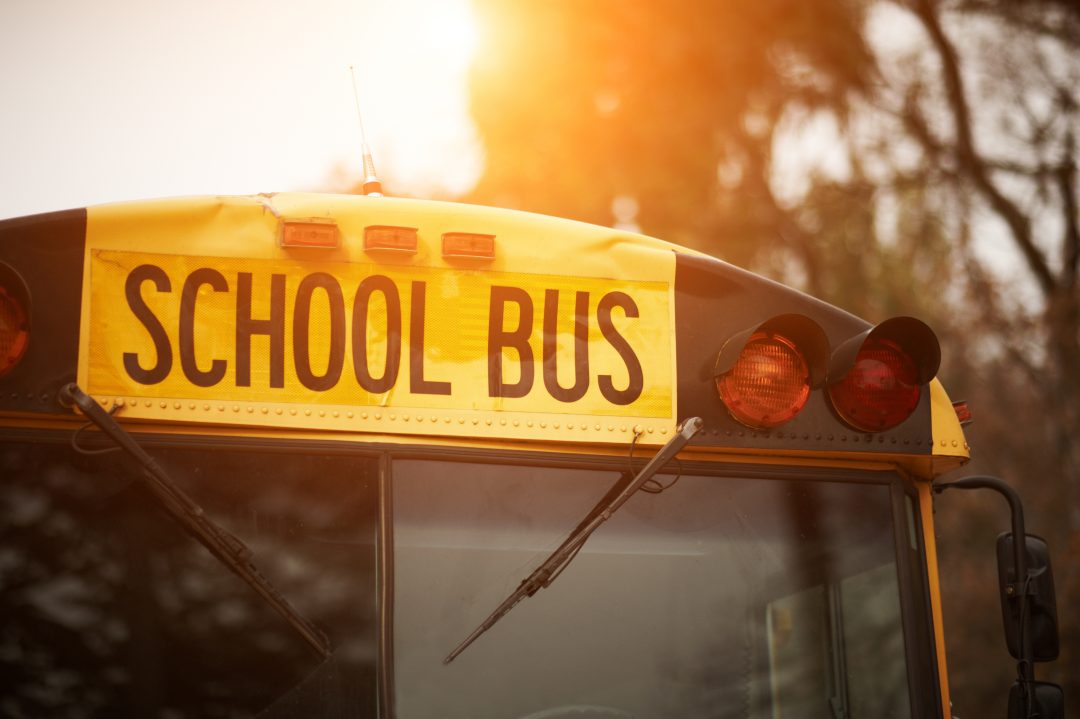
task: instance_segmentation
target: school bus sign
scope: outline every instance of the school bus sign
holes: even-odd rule
[[[198,421],[306,426],[418,433],[549,435],[593,441],[603,439],[583,430],[623,433],[670,427],[673,415],[670,287],[667,282],[631,281],[434,267],[177,255],[91,249],[86,381],[92,394],[115,398],[134,416],[197,415]]]

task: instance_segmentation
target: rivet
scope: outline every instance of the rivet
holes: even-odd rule
[[[459,425],[463,425],[465,422],[465,418],[461,417],[459,417],[458,420]]]
[[[149,408],[150,407],[152,406],[152,401],[150,400],[145,400],[144,403],[145,407]]]
[[[297,414],[297,410],[293,408],[292,407],[289,411],[289,412],[291,416],[295,416]]]
[[[182,408],[182,404],[179,402],[175,402],[173,406],[175,407],[173,408],[178,410]],[[119,403],[118,404],[118,406],[122,406]]]
[[[607,429],[610,432],[614,431],[614,425],[608,425]]]
[[[474,426],[479,424],[479,418],[472,418],[472,420],[471,421]]]
[[[339,411],[335,410],[332,414],[335,418],[339,417],[340,415]]]
[[[644,428],[639,424],[637,425],[636,425],[632,428],[635,435],[636,434],[641,434],[644,430]]]
[[[305,416],[310,416],[311,414],[311,410],[306,408],[304,412]]]
[[[283,409],[279,407],[280,408],[275,408],[275,413],[276,415],[280,415],[283,414]]]
[[[348,411],[346,416],[348,417],[346,418],[352,419],[354,416],[354,412],[350,411]]]
[[[661,433],[665,435],[668,433],[668,429],[666,428],[662,428],[661,431]]]
[[[490,418],[486,418],[485,420],[485,424],[488,426],[490,426],[493,424],[493,420]]]
[[[502,419],[500,419],[500,424],[501,426],[505,426],[507,424],[507,420],[504,418]]]
[[[321,417],[325,417],[326,415],[326,414],[325,410],[320,410],[319,412],[319,416]]]
[[[382,418],[382,414],[380,413],[375,413],[374,418],[377,420],[381,420]]]
[[[554,429],[560,429],[560,423],[558,422],[554,422],[552,426],[553,426]]]
[[[417,422],[422,422],[424,421],[424,417],[422,415],[418,415],[417,418]]]
[[[406,422],[410,421],[411,417],[409,414],[403,414],[402,416],[402,420]]]
[[[595,423],[594,428],[596,431],[600,431],[601,430],[601,426],[600,424],[596,424]]]
[[[254,407],[252,406],[248,406],[247,405],[246,410],[249,413],[253,413],[254,411]]]
[[[527,421],[527,427],[531,428],[534,426],[534,422],[532,421]]]
[[[543,421],[541,421],[540,424],[540,428],[545,429],[547,428],[547,423]]]
[[[217,408],[219,412],[223,412],[225,410],[225,406],[220,404],[219,404]]]
[[[520,421],[515,419],[512,423],[514,427],[516,427],[520,426]]]
[[[445,417],[444,418],[444,423],[448,424],[452,422],[452,418],[448,416],[447,416]]]
[[[361,418],[366,420],[367,418],[368,420],[368,413],[366,412],[362,412],[361,414]]]
[[[126,401],[122,398],[118,398],[115,400],[115,404],[120,407],[123,407]]]
[[[239,405],[234,405],[232,406],[232,410],[234,413],[238,413],[240,409]]]
[[[655,429],[654,427],[649,427],[646,431],[650,434],[654,433]]]
[[[163,409],[167,408],[167,402],[163,401],[161,401],[160,403],[159,401],[159,406]]]
[[[959,445],[958,441],[956,440],[952,440],[952,446],[954,447],[958,447]]]

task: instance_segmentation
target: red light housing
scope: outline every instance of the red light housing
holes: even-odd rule
[[[24,284],[15,272],[5,265],[0,265],[0,377],[7,375],[17,365],[24,355],[29,343],[28,294]]]
[[[766,429],[780,425],[792,419],[806,405],[811,385],[811,374],[807,361],[794,342],[781,335],[760,330],[749,337],[731,369],[716,377],[716,386],[720,396],[730,414],[742,424],[758,429]]]
[[[856,429],[869,432],[883,431],[897,426],[910,416],[918,404],[922,392],[917,363],[896,341],[882,337],[869,337],[858,351],[853,364],[842,380],[829,387],[829,396],[833,407],[844,422]]]

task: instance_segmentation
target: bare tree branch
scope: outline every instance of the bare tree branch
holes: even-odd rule
[[[1065,161],[1056,175],[1063,205],[1062,213],[1065,224],[1063,247],[1063,269],[1062,274],[1064,287],[1071,290],[1076,286],[1078,267],[1080,263],[1080,231],[1076,193],[1075,141],[1073,134],[1069,130],[1065,143]]]
[[[956,159],[964,173],[998,216],[1005,222],[1044,295],[1049,298],[1055,294],[1057,283],[1045,257],[1034,241],[1030,219],[994,185],[986,166],[975,148],[970,111],[964,89],[957,52],[945,33],[937,13],[935,0],[916,0],[916,13],[928,33],[941,61],[946,94],[953,118],[956,138]]]

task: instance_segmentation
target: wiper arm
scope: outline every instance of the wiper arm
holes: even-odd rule
[[[649,480],[681,450],[703,427],[702,419],[694,417],[686,420],[679,425],[674,435],[646,465],[643,469],[619,490],[610,492],[575,529],[565,541],[535,570],[463,641],[442,661],[448,665],[469,646],[525,598],[533,595],[540,589],[549,586],[573,559],[592,533],[615,513],[639,488]]]
[[[311,648],[324,659],[330,656],[330,644],[325,634],[300,614],[257,569],[251,560],[253,553],[243,542],[207,517],[202,508],[174,483],[165,471],[101,405],[72,382],[62,389],[60,399],[67,405],[76,404],[86,417],[140,464],[144,471],[140,478],[160,504],[181,526],[184,530],[207,548],[221,563],[238,576],[298,632]]]

